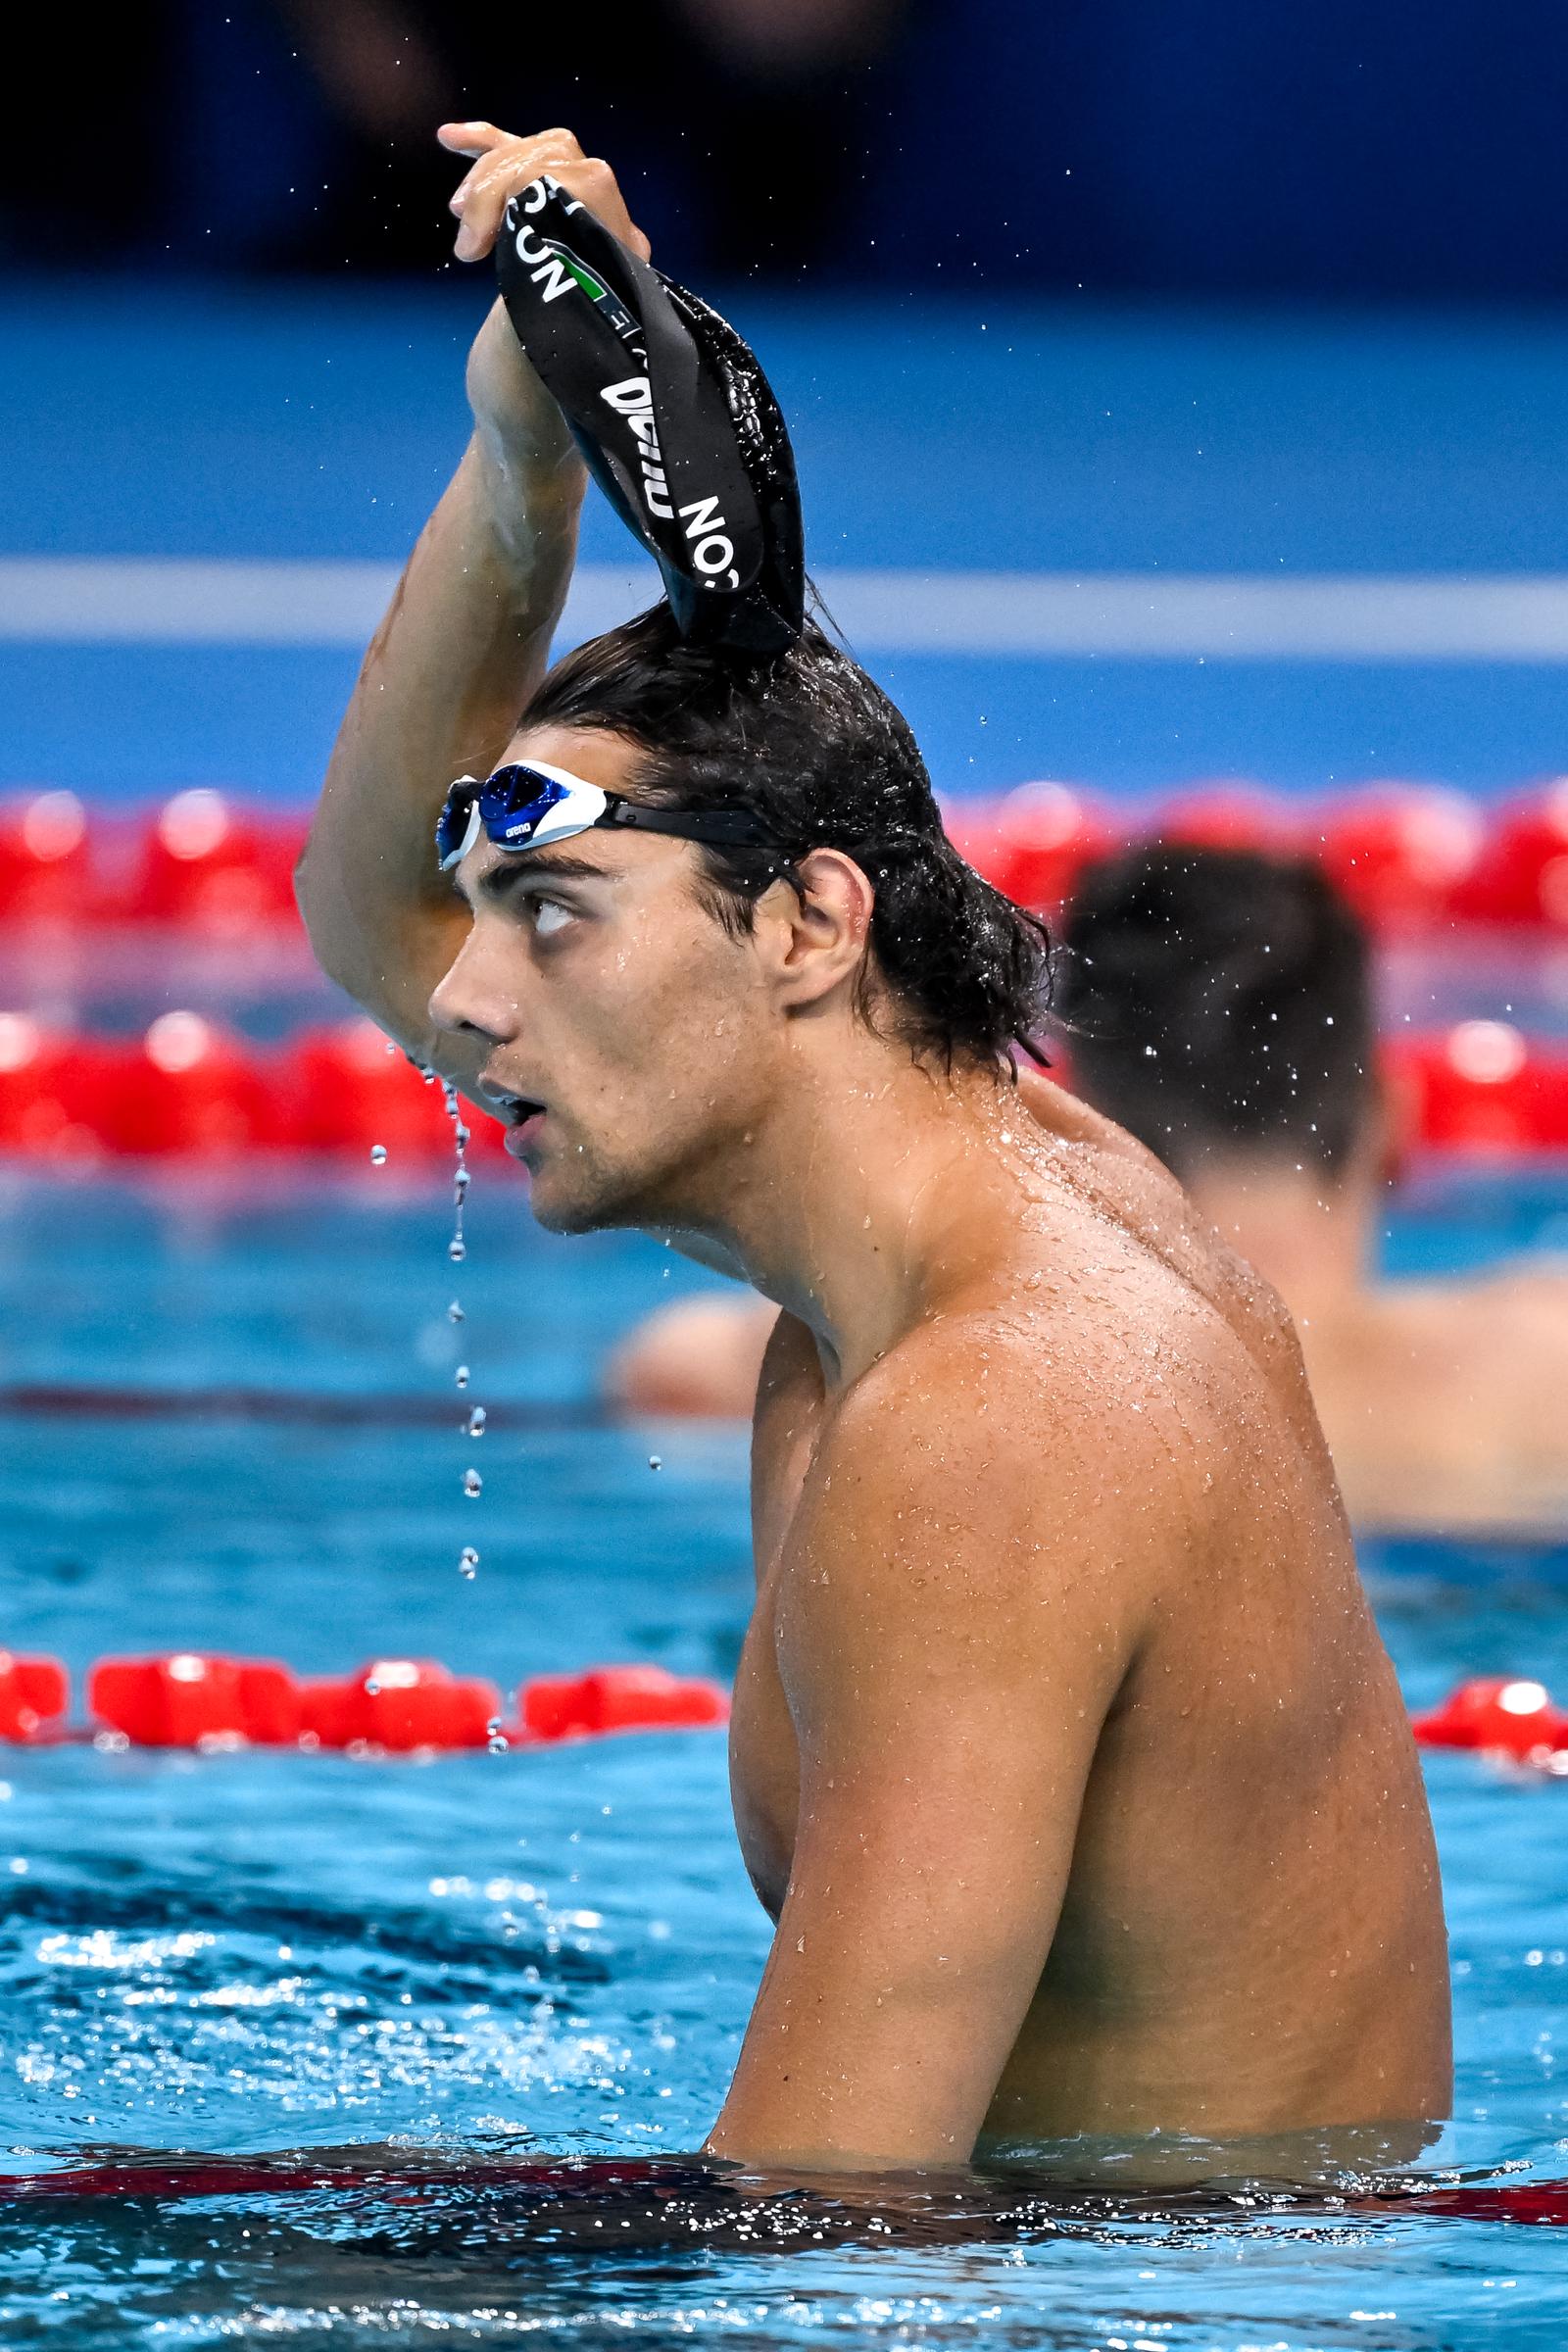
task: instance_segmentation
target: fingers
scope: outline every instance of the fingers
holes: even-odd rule
[[[445,147],[476,159],[449,202],[462,224],[454,247],[459,260],[477,261],[491,251],[510,196],[547,171],[556,172],[581,157],[581,148],[571,131],[559,127],[525,139],[509,134],[482,121],[443,125],[436,134]]]
[[[645,261],[650,257],[650,241],[631,221],[612,171],[601,158],[585,158],[573,132],[559,127],[521,139],[483,121],[442,123],[435,135],[448,151],[472,159],[470,168],[449,201],[461,223],[455,245],[456,256],[466,263],[480,260],[493,249],[509,200],[546,171],[589,209],[609,229]]]
[[[439,143],[451,152],[470,156],[479,156],[504,140],[507,136],[487,122],[445,122],[437,127],[436,135]]]
[[[648,238],[632,221],[613,171],[603,158],[586,158],[555,169],[554,174],[609,230],[646,262],[652,250]]]

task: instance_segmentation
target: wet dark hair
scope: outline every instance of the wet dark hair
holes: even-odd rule
[[[875,887],[870,949],[892,1029],[919,1056],[1003,1061],[1015,1042],[1027,1045],[1042,1022],[1048,989],[1049,942],[1043,925],[985,882],[947,840],[927,770],[906,720],[865,672],[813,622],[785,653],[760,662],[683,641],[664,604],[573,650],[550,671],[525,710],[521,724],[593,728],[622,736],[645,754],[630,786],[638,801],[700,809],[744,808],[760,814],[777,849],[702,846],[709,893],[717,916],[737,935],[749,931],[760,893],[813,848],[834,848],[856,858]],[[862,983],[860,1008],[872,1019],[872,994]]]
[[[1367,940],[1356,918],[1310,859],[1257,853],[1152,843],[1086,867],[1065,924],[1055,989],[1077,1086],[1092,1102],[1143,1142],[1183,1178],[1206,1157],[1268,1154],[1333,1170],[1350,1154],[1372,1106],[1373,1031]]]

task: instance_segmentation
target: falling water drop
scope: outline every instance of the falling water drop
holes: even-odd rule
[[[465,1545],[460,1553],[459,1566],[460,1573],[465,1579],[471,1580],[474,1576],[481,1557],[478,1551],[473,1545]]]
[[[463,1491],[466,1497],[477,1498],[482,1492],[483,1483],[480,1473],[471,1466],[465,1470],[463,1477]]]
[[[662,1457],[657,1453],[648,1456],[650,1470],[659,1471],[662,1466]]]
[[[461,1391],[466,1390],[469,1384],[470,1374],[468,1365],[464,1363],[457,1366],[454,1377],[456,1387]]]
[[[369,1158],[371,1165],[379,1167],[386,1163],[388,1155],[384,1146],[378,1144],[371,1147],[369,1152]]]
[[[469,1414],[466,1426],[466,1433],[472,1438],[483,1437],[487,1424],[487,1411],[482,1405],[476,1405]]]
[[[450,1260],[456,1263],[463,1262],[466,1256],[466,1245],[461,1235],[454,1234],[448,1245],[448,1255]]]
[[[466,1318],[464,1309],[458,1300],[454,1299],[449,1305],[447,1312],[447,1318],[449,1322],[455,1325],[462,1323]]]
[[[488,1750],[492,1754],[507,1752],[510,1743],[503,1731],[500,1717],[490,1719],[486,1726]]]

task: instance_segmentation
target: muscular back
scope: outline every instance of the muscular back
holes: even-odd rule
[[[927,1906],[986,1904],[1010,1918],[1005,1954],[975,1957],[976,1994],[1024,1954],[1030,1982],[1002,2041],[983,2132],[1005,2139],[1156,2130],[1227,2135],[1434,2115],[1449,2089],[1446,1952],[1436,1867],[1420,1776],[1392,1670],[1368,1611],[1292,1329],[1275,1297],[1198,1224],[1182,1192],[1143,1149],[1044,1080],[1025,1078],[1027,1177],[1017,1215],[955,1248],[920,1316],[869,1373],[830,1396],[807,1334],[785,1319],[764,1367],[754,1452],[760,1597],[738,1680],[733,1754],[737,1816],[753,1881],[773,1914],[798,1907],[802,1791],[836,1746],[831,1710],[858,1704],[878,1716],[859,1773],[867,1870],[887,1820],[911,1871],[928,1859]],[[968,1785],[973,1814],[928,1856],[914,1812],[961,1810]],[[882,1781],[902,1781],[914,1813],[900,1815]]]

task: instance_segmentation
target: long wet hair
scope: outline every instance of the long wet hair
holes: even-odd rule
[[[832,848],[853,858],[874,886],[870,972],[863,975],[859,1008],[874,1025],[886,1025],[921,1058],[1005,1063],[1015,1043],[1028,1048],[1042,1021],[1049,989],[1049,942],[1044,925],[994,889],[960,858],[945,834],[928,772],[906,720],[871,678],[813,622],[786,653],[760,662],[682,641],[663,604],[571,651],[549,672],[522,715],[522,724],[593,728],[624,737],[645,755],[630,784],[639,801],[701,809],[747,808],[763,818],[773,848],[702,846],[707,892],[716,914],[738,936],[749,930],[760,892],[814,848]]]
[[[1310,858],[1154,842],[1093,863],[1083,871],[1065,924],[1055,994],[1077,1084],[1085,1096],[1185,1178],[1212,1157],[1270,1156],[1333,1171],[1344,1164],[1364,1133],[1376,1098],[1369,947],[1359,921]]]

